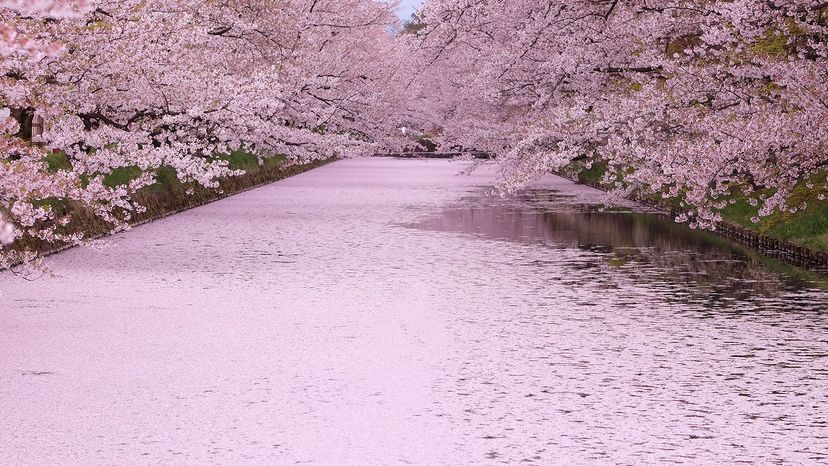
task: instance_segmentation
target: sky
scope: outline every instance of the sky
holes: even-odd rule
[[[398,11],[398,15],[403,22],[408,21],[414,12],[423,2],[423,0],[402,0],[400,9]]]

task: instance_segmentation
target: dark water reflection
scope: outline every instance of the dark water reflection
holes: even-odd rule
[[[419,229],[473,235],[483,239],[509,241],[563,249],[577,249],[587,253],[576,262],[558,263],[536,263],[540,268],[554,266],[572,269],[581,278],[584,272],[594,268],[595,274],[585,276],[608,287],[616,287],[615,276],[619,275],[653,287],[654,291],[663,293],[669,301],[699,305],[707,309],[773,310],[788,309],[823,311],[828,309],[827,278],[759,255],[737,244],[706,231],[693,230],[665,216],[623,208],[609,208],[602,204],[584,203],[576,196],[548,190],[532,190],[510,199],[483,195],[468,199],[416,224],[408,226]],[[606,265],[617,272],[607,274]]]

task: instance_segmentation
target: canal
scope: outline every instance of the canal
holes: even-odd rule
[[[804,272],[770,262],[713,235],[686,229],[630,203],[550,175],[514,197],[490,194],[498,172],[489,164],[467,176],[458,174],[467,163],[436,160],[349,159],[119,234],[100,247],[73,249],[48,259],[51,274],[25,279],[5,271],[0,278],[0,464],[250,463],[259,464],[515,464],[818,463],[828,461],[828,296],[825,285]]]

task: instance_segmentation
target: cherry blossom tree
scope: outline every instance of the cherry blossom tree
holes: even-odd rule
[[[228,2],[201,0],[0,0],[0,100],[18,116],[36,113],[47,119],[46,133],[30,142],[25,117],[3,121],[0,153],[0,267],[33,256],[7,246],[24,236],[46,241],[79,242],[82,234],[58,234],[66,218],[57,218],[47,200],[76,201],[120,229],[142,208],[133,201],[134,192],[154,182],[161,167],[171,167],[180,179],[216,189],[220,178],[237,174],[220,155],[243,148],[263,158],[280,154],[298,163],[338,155],[361,155],[411,142],[398,130],[403,124],[436,130],[444,147],[482,149],[498,155],[505,189],[513,189],[546,172],[598,163],[608,166],[605,180],[623,191],[682,198],[693,226],[713,226],[733,195],[748,196],[764,216],[778,209],[793,211],[804,206],[786,204],[794,187],[805,182],[824,197],[828,163],[827,4],[807,1],[595,0],[429,0],[405,33],[393,38],[395,5],[369,0],[243,0]],[[66,153],[72,169],[48,170],[42,146]],[[106,186],[105,175],[126,166],[141,172],[124,185]]]
[[[368,0],[245,0],[227,3],[202,0],[100,0],[87,2],[43,0],[37,3],[8,1],[1,4],[7,30],[14,30],[0,65],[3,82],[0,97],[8,107],[38,111],[49,122],[42,143],[65,152],[73,169],[49,172],[42,151],[19,140],[2,149],[6,159],[0,167],[0,215],[4,215],[3,245],[25,235],[48,241],[80,242],[82,235],[58,236],[56,226],[69,220],[56,218],[43,199],[79,201],[117,228],[123,228],[141,207],[132,200],[134,192],[154,182],[158,169],[171,166],[181,181],[217,188],[219,177],[238,175],[219,154],[245,148],[262,158],[279,154],[299,163],[333,156],[369,154],[398,137],[390,122],[399,98],[391,85],[399,66],[395,59],[401,51],[388,32],[396,22],[391,5]],[[123,186],[106,187],[104,175],[123,167],[139,167],[142,174]],[[29,257],[7,250],[0,257],[0,266]],[[3,131],[15,134],[15,122],[9,121]]]
[[[20,233],[9,220],[19,216],[39,215],[24,202],[17,203],[18,200],[30,199],[33,192],[43,197],[63,192],[67,180],[45,174],[41,164],[31,162],[31,147],[12,137],[21,129],[15,120],[8,118],[0,123],[0,159],[6,159],[6,163],[0,165],[0,196],[6,209],[0,208],[0,267],[5,267],[12,261],[31,258],[31,254],[9,254],[1,249],[11,244]],[[13,21],[6,21],[10,18],[17,20],[25,16],[55,19],[79,14],[87,6],[85,1],[45,0],[1,0],[0,9],[3,13],[3,22],[0,22],[0,57],[9,57],[16,54],[23,56],[25,60],[38,60],[48,56],[55,56],[62,47],[56,42],[37,40],[18,30]],[[9,156],[16,157],[14,161],[7,160]]]
[[[692,225],[712,227],[732,194],[748,195],[764,216],[778,209],[793,211],[804,206],[785,204],[798,182],[825,191],[825,169],[828,164],[828,64],[825,3],[800,0],[748,1],[601,0],[519,1],[491,0],[430,0],[422,11],[424,28],[416,32],[420,71],[414,83],[423,117],[441,126],[443,144],[479,148],[498,154],[504,176],[504,188],[513,188],[548,171],[558,171],[578,160],[586,167],[599,161],[610,166],[606,181],[616,181],[619,189],[684,198]]]

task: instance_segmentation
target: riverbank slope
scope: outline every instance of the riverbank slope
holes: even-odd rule
[[[818,198],[818,194],[809,189],[806,183],[802,183],[794,191],[788,201],[790,205],[805,206],[794,213],[778,211],[766,217],[759,217],[759,222],[755,223],[751,220],[758,215],[758,207],[751,206],[746,200],[738,197],[721,211],[723,220],[717,226],[716,233],[752,247],[763,254],[800,266],[828,273],[828,201]],[[589,170],[572,167],[573,171],[566,175],[580,183],[603,190],[612,189],[602,182],[607,169],[603,164],[595,163]],[[657,207],[674,216],[681,212],[680,200],[648,196],[636,200]]]
[[[135,201],[146,209],[133,215],[130,225],[136,226],[206,204],[314,169],[331,162],[333,158],[302,164],[294,164],[281,157],[268,157],[260,164],[257,156],[248,152],[238,151],[224,157],[232,169],[246,171],[243,175],[220,179],[220,189],[207,188],[196,183],[183,183],[178,179],[174,170],[167,168],[159,170],[155,183],[140,190],[134,195]],[[49,206],[57,218],[68,217],[72,219],[60,232],[66,234],[80,232],[87,238],[101,238],[114,233],[112,226],[81,203],[58,200],[48,200],[43,203]],[[74,244],[48,242],[25,236],[13,245],[13,249],[20,251],[33,251],[42,256],[59,252],[74,246]],[[141,173],[137,168],[117,169],[105,178],[105,184],[110,187],[125,185]],[[50,154],[47,160],[51,171],[67,168],[69,162],[63,154]]]

